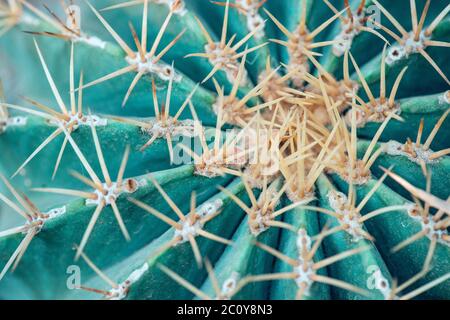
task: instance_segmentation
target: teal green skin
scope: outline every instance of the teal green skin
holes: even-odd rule
[[[232,240],[235,245],[227,247],[225,251],[215,266],[215,274],[220,284],[223,283],[235,273],[242,279],[248,276],[268,273],[272,272],[274,258],[268,253],[257,247],[254,243],[259,242],[271,247],[276,247],[279,234],[279,230],[272,228],[256,236],[250,232],[248,217],[245,217],[234,234]],[[269,299],[268,295],[270,286],[269,282],[265,281],[263,282],[253,282],[248,284],[233,296],[232,299],[240,300],[257,299]],[[207,279],[202,286],[203,291],[211,296],[215,296],[212,284],[211,279]],[[260,192],[255,190],[255,197]],[[248,194],[243,198],[247,201]],[[280,183],[279,179],[274,183]]]
[[[366,64],[379,53],[382,51],[384,44],[383,40],[371,33],[367,32],[360,32],[353,40],[351,48],[351,52],[360,66]],[[378,1],[399,21],[406,30],[411,30],[411,19],[409,7],[409,2],[407,5],[408,9],[406,10],[405,4],[397,1],[382,0]],[[343,56],[337,58],[332,52],[331,47],[326,47],[323,52],[324,54],[320,61],[325,68],[329,72],[333,74],[338,78],[343,78],[343,73],[342,69],[343,61]],[[444,9],[448,2],[444,0],[436,0],[430,7],[425,22],[425,26],[430,24],[435,17]],[[398,34],[397,30],[385,16],[381,13],[380,20],[381,24]],[[367,0],[365,6],[366,10],[369,9],[369,15],[374,13],[376,6],[371,0]],[[330,28],[334,29],[330,33],[329,38],[334,38],[340,31],[340,25],[336,24]],[[418,13],[421,13],[426,0],[416,0]],[[350,0],[351,7],[355,10],[359,5],[361,0]],[[379,29],[375,30],[379,32],[392,44],[393,40]],[[347,17],[346,12],[342,15]],[[349,69],[354,70],[352,65]],[[330,1],[336,5],[335,1]],[[435,32],[435,35],[441,36]],[[366,43],[370,43],[369,47]]]
[[[191,294],[163,274],[156,266],[161,263],[173,269],[199,288],[212,293],[205,269],[198,270],[189,244],[182,244],[152,257],[152,253],[173,236],[173,230],[149,214],[137,208],[126,200],[128,195],[122,195],[117,202],[132,237],[130,244],[124,240],[110,208],[105,208],[86,247],[86,254],[117,283],[123,281],[146,260],[151,268],[131,288],[128,299],[193,298]],[[15,273],[8,273],[0,285],[0,298],[81,298],[100,298],[95,295],[67,289],[67,267],[76,264],[81,265],[83,285],[105,289],[105,284],[81,261],[74,263],[72,245],[80,241],[94,208],[79,199],[67,203],[61,197],[46,197],[53,202],[49,209],[66,204],[67,213],[48,222],[32,242]],[[216,275],[222,282],[234,270],[242,270],[243,275],[285,270],[286,266],[254,246],[242,211],[223,194],[217,194],[216,185],[226,186],[232,180],[229,176],[210,179],[194,175],[193,166],[183,166],[153,174],[184,213],[189,211],[190,191],[196,190],[199,204],[214,197],[223,197],[225,204],[222,214],[206,225],[207,230],[240,243],[247,249],[242,252],[231,246],[226,247],[206,239],[198,238],[201,251],[215,266]],[[369,233],[377,240],[368,252],[327,268],[326,275],[348,280],[353,272],[358,275],[354,280],[362,288],[370,274],[361,271],[373,263],[380,267],[387,279],[398,278],[400,285],[421,269],[430,242],[426,237],[395,254],[390,253],[391,248],[420,230],[420,225],[404,212],[391,212],[371,219],[365,225]],[[392,139],[402,142],[408,137],[414,138],[421,118],[425,116],[425,136],[448,106],[439,103],[439,97],[448,87],[423,58],[416,54],[387,68],[388,92],[403,66],[409,67],[398,93],[405,125],[392,120],[380,141]],[[22,34],[20,30],[52,30],[44,23],[38,26],[21,25],[0,38],[0,77],[4,79],[8,102],[20,104],[17,96],[24,93],[52,107],[55,102],[36,53],[31,36]],[[85,106],[95,113],[142,117],[151,116],[153,111],[150,88],[151,79],[148,75],[139,82],[125,108],[119,107],[135,74],[131,73],[84,90]],[[75,76],[83,69],[86,83],[125,66],[124,53],[117,45],[109,43],[102,49],[78,42],[75,46]],[[32,150],[51,130],[34,118],[32,135],[23,133],[21,128],[14,128],[0,137],[1,150],[13,150],[12,146],[21,145],[20,160],[2,161],[2,172],[10,175]],[[113,126],[98,131],[105,152],[113,143],[117,144],[107,157],[112,176],[117,171],[118,159],[129,142],[137,149],[146,139],[136,127],[113,122]],[[355,39],[353,53],[375,95],[379,91],[380,64],[382,43],[368,34],[361,34]],[[69,43],[60,40],[38,37],[38,42],[62,96],[69,92]],[[373,167],[374,179],[356,189],[361,200],[381,174],[377,165],[388,167],[396,163],[394,171],[423,189],[425,181],[418,166],[406,159],[382,154]],[[126,176],[140,175],[150,171],[168,168],[165,141],[158,141],[146,152],[139,154],[133,149]],[[174,83],[172,104],[179,107],[200,78],[209,71],[206,63],[193,59],[174,64],[179,70],[192,77],[184,76],[180,83]],[[236,298],[292,298],[296,288],[292,282],[261,283],[244,289]],[[405,191],[388,179],[366,204],[363,214],[381,207],[407,202]],[[212,108],[217,96],[201,85],[192,99],[203,125],[215,125],[216,116]],[[302,226],[315,235],[327,221],[323,215],[297,209],[287,213],[282,219],[295,226]],[[272,228],[258,237],[258,241],[277,248],[287,255],[295,256],[295,235],[290,231],[277,232]],[[280,6],[278,1],[269,1],[266,7],[292,31],[299,19],[300,1],[288,0]],[[417,283],[416,287],[448,273],[449,248],[438,243],[430,273]],[[132,196],[175,218],[176,217],[149,181]],[[445,200],[448,195],[448,156],[433,166],[432,191]],[[327,240],[315,258],[327,257],[352,246],[342,232]],[[308,28],[313,29],[332,14],[320,0],[309,3]],[[0,267],[5,264],[24,235],[17,235],[0,239]],[[193,41],[191,50],[197,49],[198,29],[186,32],[187,40],[169,52],[166,62],[185,55],[184,44]],[[313,298],[362,298],[324,285],[312,293]],[[409,29],[409,10],[404,10],[404,4],[386,0],[381,2]],[[442,48],[428,48],[429,53],[445,73],[449,74],[448,53]],[[449,298],[450,294],[448,281],[426,292],[420,298]],[[446,120],[431,148],[448,148],[449,120]],[[448,17],[434,30],[433,39],[447,41],[450,37]],[[340,64],[325,51],[321,61],[339,80]],[[358,130],[358,136],[369,140],[380,124],[369,124]],[[248,203],[241,181],[236,180],[226,187]],[[320,194],[332,187],[322,177],[317,184],[318,205],[327,206]],[[331,175],[333,187],[346,193],[348,186],[341,178]],[[159,101],[165,100],[167,84],[156,77]],[[98,20],[89,19],[88,27],[106,39],[107,33],[99,28]],[[49,163],[54,164],[60,142],[55,141],[49,149]],[[81,148],[99,174],[95,155],[81,143]],[[88,128],[81,128],[73,137],[91,142]],[[284,62],[289,61],[278,45],[269,48],[272,58],[277,59],[279,50]],[[243,28],[239,17],[231,22],[229,36]],[[168,10],[164,8],[152,24],[150,34],[159,28],[159,23]],[[65,185],[66,170],[62,167],[53,186]],[[431,6],[429,18],[434,18],[444,2],[438,1]],[[335,22],[316,39],[325,39],[337,29]],[[268,38],[280,37],[272,22],[268,21]],[[78,161],[69,160],[66,169],[80,169]],[[135,8],[136,14],[129,16],[138,29],[139,8]],[[367,40],[379,49],[372,52],[363,48]],[[43,161],[37,159],[29,164],[41,170]],[[176,17],[170,35],[177,34],[176,24],[181,22]],[[216,7],[213,13],[221,17],[224,8]],[[113,12],[104,12],[106,18],[113,22]],[[216,32],[221,29],[214,20],[212,28]],[[187,108],[181,118],[191,118]],[[9,134],[20,131],[20,140]],[[247,66],[253,79],[258,74]],[[128,139],[121,139],[123,131],[129,133]],[[374,300],[380,298],[379,292],[372,292]],[[368,146],[366,141],[361,144],[359,152]],[[65,157],[74,157],[69,147]],[[420,0],[418,7],[420,13],[424,1]],[[263,65],[264,59],[258,59],[257,66]],[[243,257],[248,257],[254,264],[248,264]],[[120,33],[129,35],[124,26]],[[34,141],[28,136],[41,138]],[[171,41],[169,35],[163,42]]]
[[[217,21],[223,21],[225,11],[225,7],[213,3],[208,1],[192,1],[186,1],[189,12],[203,18],[205,21],[207,26],[212,29],[213,34],[215,34],[215,39],[220,39],[222,32],[222,24]],[[258,83],[258,77],[265,68],[266,60],[271,54],[269,47],[265,46],[259,50],[248,55],[246,66],[250,78],[253,83]],[[229,39],[231,35],[236,35],[236,39],[233,44],[237,43],[252,31],[247,28],[247,20],[244,15],[240,13],[237,9],[230,7],[227,33]],[[260,39],[253,37],[237,51],[242,52],[246,47],[251,48],[268,42],[268,38],[271,34],[271,29],[265,30],[266,35]],[[264,20],[268,18],[261,9],[259,13],[260,13]]]
[[[301,0],[300,1],[288,0],[285,6],[278,6],[274,3],[269,5],[269,9],[273,10],[272,14],[289,30],[293,32],[300,22],[301,13],[303,2],[306,1],[306,15],[307,19],[306,23],[309,30],[311,31],[317,27],[324,21],[332,16],[333,12],[329,10],[325,3],[321,1]],[[343,5],[335,3],[337,1],[330,1],[333,3],[340,9]]]
[[[200,83],[208,74],[213,67],[206,58],[185,58],[187,54],[204,52],[207,44],[207,38],[204,36],[192,10],[187,10],[184,15],[174,14],[169,23],[159,46],[158,53],[173,40],[182,30],[186,29],[186,31],[168,53],[164,55],[163,60],[168,63],[175,62],[176,68],[186,75],[188,78]],[[141,29],[142,21],[143,3],[132,7],[124,9],[107,10],[99,13],[108,21],[114,22],[114,30],[130,44],[134,43],[130,29],[129,22],[133,23],[134,27]],[[168,5],[149,3],[148,11],[149,15],[148,23],[150,27],[148,30],[148,48],[150,48],[160,29],[169,12]],[[219,83],[226,83],[225,90],[230,91],[233,84],[227,78],[224,72],[219,71],[214,76]],[[94,16],[96,23],[86,29],[88,33],[95,33],[98,28],[103,28],[100,21]],[[99,1],[95,3],[97,9],[105,8],[112,4],[111,1]],[[214,83],[210,80],[203,85],[210,90],[215,91]],[[240,96],[249,90],[250,86],[243,86],[240,90]],[[211,37],[216,41],[217,39],[214,33],[210,30]],[[85,11],[91,11],[87,7]],[[106,39],[110,38],[109,34]]]
[[[411,92],[415,96],[437,93],[448,90],[449,86],[433,67],[419,54],[412,54],[407,58],[402,59],[395,62],[390,65],[386,64],[386,86],[389,93],[397,76],[404,67],[408,67],[399,87],[396,98],[399,99],[411,96]],[[380,53],[360,68],[373,93],[380,91],[380,76],[381,54]],[[444,48],[434,47],[428,47],[425,51],[430,55],[446,76],[450,73],[450,66],[447,60],[448,55]],[[438,24],[431,37],[431,40],[450,42],[450,18],[446,18]],[[351,77],[357,79],[356,74]],[[416,75],[420,75],[419,80]],[[361,94],[362,94],[363,90],[360,90]]]
[[[426,237],[413,243],[396,253],[391,253],[391,248],[422,230],[420,224],[403,211],[395,211],[389,213],[383,214],[367,221],[365,224],[370,234],[376,239],[381,239],[375,243],[379,251],[390,271],[398,279],[398,283],[401,284],[409,279],[422,269],[430,244],[430,240]],[[420,280],[415,283],[411,288],[418,287],[431,281],[448,272],[448,257],[450,253],[449,246],[438,242],[431,263],[431,271]],[[369,200],[363,209],[362,214],[384,207],[408,203],[410,202],[385,185],[381,185]],[[422,294],[422,298],[431,299],[442,299],[442,297],[448,297],[450,288],[447,281]],[[356,187],[357,195],[358,200],[363,198],[378,180],[372,179],[365,185]],[[336,184],[343,192],[347,192],[348,185],[340,178],[336,176],[332,176],[333,180]]]
[[[385,297],[374,287],[369,287],[370,278],[373,274],[374,270],[379,270],[384,277],[392,284],[392,279],[389,270],[377,248],[375,243],[365,239],[355,241],[352,236],[344,231],[341,231],[324,238],[324,250],[327,256],[332,256],[344,251],[364,247],[369,248],[357,255],[352,256],[333,264],[328,267],[330,275],[335,278],[351,283],[366,290],[369,289],[370,296],[366,296],[338,288],[332,287],[331,292],[332,299],[347,300],[374,299],[381,300]],[[337,190],[326,176],[321,176],[317,183],[320,207],[333,211],[328,200],[328,192]],[[328,223],[330,229],[340,225],[339,221],[335,218],[320,213],[319,219],[323,227]]]
[[[20,93],[27,92],[28,96],[35,99],[44,104],[53,104],[54,100],[48,84],[44,81],[45,76],[37,55],[32,36],[22,35],[16,27],[0,39],[5,58],[0,61],[1,78],[15,79],[4,86],[8,102],[16,101]],[[145,116],[154,115],[154,111],[151,92],[151,75],[145,75],[137,84],[125,107],[120,107],[128,89],[136,73],[131,72],[93,87],[83,89],[84,105],[91,108],[93,112],[97,113],[124,116]],[[120,69],[129,66],[125,60],[125,53],[115,44],[106,41],[105,48],[90,45],[79,41],[75,46],[75,75],[79,75],[84,69],[84,84],[88,83]],[[69,92],[69,70],[70,42],[44,37],[38,37],[38,42],[53,78],[61,93]],[[215,101],[215,94],[199,86],[193,97],[195,107],[198,114],[206,125],[215,125],[216,116],[211,106]],[[186,76],[177,71],[182,77],[180,82],[174,82],[172,92],[172,102],[174,106],[181,106],[187,97],[195,88],[196,84]],[[164,101],[168,82],[161,80],[158,76],[154,76],[157,87],[159,101]],[[7,41],[19,38],[15,46],[6,46]],[[187,109],[182,113],[181,118],[190,118],[189,110]],[[49,30],[48,26],[43,23],[42,30]],[[20,28],[26,29],[27,25]],[[16,54],[16,50],[22,54]],[[61,69],[61,65],[67,67]],[[35,81],[42,78],[40,82]],[[79,83],[76,78],[75,83]]]
[[[359,64],[364,64],[381,51],[382,51],[384,44],[383,40],[371,33],[366,32],[362,32],[354,37],[351,47],[351,52]],[[326,46],[323,51],[323,55],[319,61],[325,68],[329,72],[339,79],[343,78],[343,72],[342,68],[343,64],[343,56],[336,56],[332,51],[332,46]],[[341,30],[341,23],[335,24],[329,28],[333,29],[329,33],[329,38],[334,39],[340,34]],[[351,0],[350,2],[353,13],[359,6],[360,0]],[[366,10],[373,5],[372,0],[367,0],[365,6]],[[388,6],[392,6],[392,1],[382,4]],[[384,17],[381,21],[384,24],[388,23]],[[347,19],[347,13],[345,12],[341,15]],[[350,65],[350,70],[354,70],[353,66]],[[370,46],[365,45],[370,42]],[[402,8],[401,13],[405,12]],[[394,4],[393,7],[397,7]]]
[[[445,111],[449,108],[449,104],[444,99],[445,92],[425,96],[405,98],[398,101],[400,108],[400,115],[405,121],[399,121],[394,119],[389,121],[379,140],[384,141],[394,140],[404,144],[408,138],[415,142],[420,124],[421,119],[424,119],[424,125],[422,139],[422,143],[424,143],[438,121]],[[450,118],[447,117],[443,123],[431,145],[431,149],[438,151],[438,150],[445,149],[450,147],[450,143],[447,138],[450,134]],[[374,136],[381,123],[368,122],[365,126],[358,128],[358,137],[370,140]]]
[[[190,59],[183,59],[187,54],[204,51],[204,46],[207,42],[198,25],[193,14],[188,10],[183,16],[176,14],[173,15],[159,46],[162,49],[173,40],[186,27],[186,31],[175,45],[164,57],[165,61],[175,61],[176,67],[194,81],[200,82],[206,77],[211,66],[206,59],[198,59],[194,64]],[[133,43],[129,25],[131,21],[138,32],[140,36],[142,21],[143,3],[124,9],[120,9],[101,11],[102,16],[108,21],[114,22],[114,30],[130,43]],[[150,27],[148,30],[149,47],[153,44],[153,40],[161,28],[153,26],[161,26],[169,13],[167,5],[151,3],[151,1],[148,5],[149,18],[148,23]],[[100,22],[95,16],[89,8],[85,7],[83,14],[94,16],[91,22],[86,28],[88,33],[96,33],[99,28],[103,28]],[[111,1],[107,0],[95,1],[95,7],[99,10],[115,4]],[[221,73],[215,76],[220,83],[225,79]],[[209,89],[214,90],[212,83],[208,82]],[[106,31],[105,38],[110,36]]]
[[[119,168],[121,159],[127,145],[133,146],[126,173],[132,176],[137,176],[148,172],[169,169],[169,152],[166,140],[158,139],[148,148],[142,152],[138,151],[151,137],[136,126],[108,119],[106,126],[97,126],[96,129],[105,159],[108,159],[108,168],[111,174],[115,175]],[[12,175],[18,168],[39,145],[59,127],[50,123],[45,119],[34,116],[26,116],[26,126],[12,126],[7,129],[0,140],[0,145],[3,149],[14,144],[16,152],[5,155],[7,161],[1,162],[5,167],[2,171]],[[28,166],[24,176],[18,175],[22,179],[31,179],[31,187],[45,187],[51,182],[57,184],[64,183],[67,187],[80,186],[80,184],[67,182],[68,169],[72,169],[82,173],[84,169],[80,162],[75,168],[72,163],[77,163],[77,156],[68,142],[55,181],[50,181],[53,171],[60,150],[65,136],[62,132],[58,137],[32,160]],[[90,126],[81,126],[71,134],[71,135],[93,168],[99,173],[98,157],[92,142],[92,135]],[[42,167],[41,163],[45,159],[49,162],[48,166]],[[32,177],[34,173],[38,177]]]
[[[380,168],[389,168],[394,165],[394,171],[400,176],[418,188],[425,190],[426,188],[426,181],[424,177],[422,169],[420,165],[410,160],[408,157],[400,155],[390,155],[383,152],[377,159],[371,169],[373,174],[377,177],[381,177],[384,173]],[[442,157],[426,165],[430,173],[431,171],[431,193],[442,199],[448,198],[447,184],[450,177],[450,161],[449,157]],[[387,179],[384,184],[396,190],[396,192],[404,197],[412,200],[409,192],[402,188],[399,188],[397,183],[390,179]],[[370,142],[366,141],[360,141],[358,145],[358,154],[362,156],[367,148]],[[381,146],[378,144],[376,148],[377,149]]]
[[[75,253],[72,249],[74,244],[79,243],[95,208],[91,205],[86,205],[84,200],[77,199],[66,204],[66,214],[46,222],[41,232],[35,237],[15,272],[7,274],[0,287],[0,297],[14,298],[16,294],[21,294],[22,290],[15,292],[8,291],[9,285],[13,286],[17,277],[26,289],[28,299],[49,299],[62,298],[65,293],[67,276],[66,269],[70,266],[75,264],[74,259]],[[95,258],[95,263],[102,269],[123,260],[162,235],[169,228],[166,224],[129,202],[126,197],[132,197],[149,204],[159,211],[163,212],[171,218],[176,219],[175,215],[152,184],[148,177],[143,176],[135,179],[146,181],[146,185],[141,187],[133,194],[122,194],[118,199],[117,204],[132,240],[129,242],[125,241],[116,221],[113,212],[109,206],[104,209],[97,222],[85,249],[87,255]],[[156,172],[153,176],[167,193],[175,202],[182,212],[189,212],[189,203],[192,191],[196,192],[198,202],[202,203],[218,192],[216,185],[226,185],[230,180],[229,176],[212,179],[194,175],[194,166],[183,166],[178,168]],[[0,261],[7,261],[24,236],[18,234],[1,239],[0,248]],[[90,268],[82,268],[83,277],[90,278],[94,274]],[[30,270],[46,270],[49,272],[30,272]],[[114,248],[114,254],[107,248]],[[58,208],[63,204],[51,207]]]
[[[307,7],[306,16],[308,17],[306,21],[307,28],[311,31],[318,27],[322,22],[328,19],[333,15],[332,11],[328,9],[324,2],[320,1],[300,0],[301,1],[293,0],[286,0],[287,4],[284,6],[278,6],[273,2],[268,2],[268,9],[290,32],[294,33],[300,21],[303,1],[307,1],[306,9]],[[290,62],[288,51],[284,46],[278,45],[277,44],[281,63],[289,64]],[[286,40],[286,36],[277,28],[270,19],[267,23],[276,29],[276,39]],[[329,31],[329,27],[320,33],[315,39],[318,43],[321,39],[325,39]],[[320,52],[320,50],[315,50],[315,52]]]
[[[239,275],[241,279],[251,275],[269,273],[272,271],[273,257],[267,253],[255,246],[256,241],[260,242],[272,247],[276,246],[278,234],[278,230],[271,229],[263,233],[256,238],[249,230],[248,221],[246,217],[241,223],[238,229],[233,236],[232,241],[236,244],[232,247],[227,247],[225,251],[215,266],[215,274],[221,285],[235,273]],[[237,300],[244,299],[268,299],[270,283],[266,282],[255,282],[246,286],[234,296],[232,298]],[[211,280],[209,279],[201,286],[202,290],[210,295],[214,296]]]
[[[152,172],[169,169],[181,165],[175,157],[178,153],[177,144],[184,144],[190,147],[200,145],[198,137],[176,136],[172,137],[175,162],[171,165],[168,145],[166,138],[157,138],[146,150],[140,150],[152,137],[138,126],[114,120],[107,117],[99,116],[107,121],[106,126],[97,126],[96,130],[109,173],[115,179],[120,167],[123,155],[127,146],[131,146],[130,154],[125,173],[128,176],[137,176]],[[53,186],[76,189],[82,189],[86,187],[83,183],[68,175],[71,169],[87,176],[88,174],[68,142],[57,173],[52,181],[52,177],[58,156],[65,138],[64,133],[62,133],[48,145],[25,167],[23,171],[12,180],[15,186],[21,186],[23,190]],[[0,148],[8,149],[13,145],[15,152],[4,154],[1,164],[2,172],[11,176],[39,146],[42,142],[59,128],[40,117],[21,114],[27,118],[24,126],[10,126],[0,137]],[[70,135],[77,144],[90,165],[97,172],[101,172],[98,156],[93,142],[92,131],[89,125],[82,125]],[[40,206],[47,207],[54,203],[54,198],[43,197],[39,194],[29,197]],[[209,143],[213,133],[213,129],[205,128],[205,132]],[[137,120],[144,122],[149,121],[150,117]],[[48,166],[42,166],[43,161],[48,161]]]
[[[320,232],[318,217],[316,213],[298,208],[294,208],[286,213],[283,218],[283,221],[292,225],[297,229],[304,228],[310,237],[316,235]],[[278,300],[294,300],[299,289],[294,280],[278,280],[273,282],[271,289],[271,299]],[[298,257],[297,238],[296,234],[289,230],[282,230],[279,243],[278,248],[283,254],[293,258]],[[330,299],[330,290],[328,286],[318,283],[314,283],[311,287],[308,295],[304,295],[303,299],[312,300],[325,300]],[[278,273],[285,272],[292,272],[293,267],[278,259],[275,264],[274,271]],[[314,261],[320,261],[325,257],[321,246],[314,256]],[[317,273],[326,277],[327,273],[326,268],[319,269]]]
[[[144,260],[148,265],[148,269],[137,282],[131,286],[127,299],[131,300],[152,299],[191,299],[194,295],[175,283],[159,269],[158,264],[166,266],[190,281],[195,286],[199,287],[206,277],[206,268],[198,269],[189,242],[180,244],[161,252],[160,248],[174,237],[174,231],[172,227],[159,237],[153,240],[149,244],[120,262],[105,270],[106,274],[119,283],[127,279],[133,271],[141,267]],[[230,197],[220,192],[206,201],[214,201],[218,199],[223,201],[223,209],[218,216],[205,225],[204,230],[225,238],[230,238],[238,225],[243,219],[243,213]],[[207,257],[213,264],[220,257],[226,245],[207,239],[197,235],[196,240],[203,257]],[[245,191],[243,183],[238,178],[226,188],[232,193],[238,195]],[[87,287],[102,288],[106,285],[97,278],[87,282]],[[78,297],[85,299],[86,293],[67,291],[70,298]],[[222,228],[225,223],[229,228]]]

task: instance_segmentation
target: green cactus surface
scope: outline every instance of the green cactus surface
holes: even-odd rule
[[[0,299],[135,300],[225,299],[248,300],[369,300],[450,299],[450,4],[444,0],[130,0],[76,0],[64,1],[0,0]]]

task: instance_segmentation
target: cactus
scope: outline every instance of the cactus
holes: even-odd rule
[[[213,2],[205,0],[72,1],[67,5],[35,3],[29,0],[0,0],[0,299],[16,299],[446,299],[450,299],[450,200],[449,87],[450,5],[444,0],[385,1],[381,0],[232,0]]]

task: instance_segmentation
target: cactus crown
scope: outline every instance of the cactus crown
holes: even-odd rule
[[[0,147],[3,151],[0,166],[0,298],[71,299],[215,299],[378,299],[449,298],[450,189],[446,182],[450,173],[449,118],[448,46],[450,42],[449,5],[444,1],[410,0],[408,12],[401,3],[377,0],[312,1],[232,0],[215,2],[186,0],[100,1],[57,5],[39,5],[27,0],[0,0]],[[67,279],[71,269],[75,271],[73,286]],[[11,217],[14,212],[25,220],[21,222]],[[36,294],[38,286],[47,288]]]

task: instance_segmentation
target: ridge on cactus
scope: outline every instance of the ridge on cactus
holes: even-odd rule
[[[0,299],[143,300],[217,299],[222,300],[369,300],[450,299],[450,80],[450,5],[444,0],[389,1],[385,0],[137,0],[56,1],[0,0]]]

